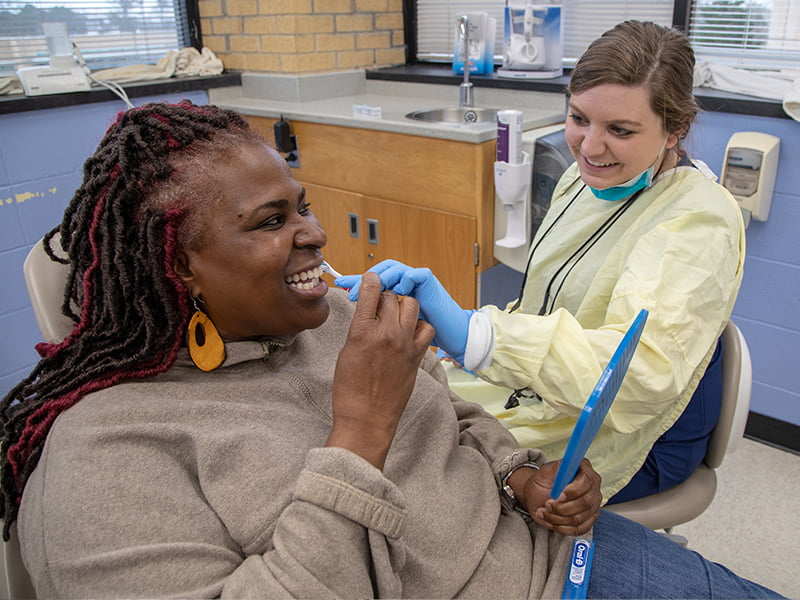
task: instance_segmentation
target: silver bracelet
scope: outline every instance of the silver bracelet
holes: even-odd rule
[[[508,481],[513,473],[519,469],[525,467],[539,471],[539,466],[534,462],[530,461],[526,461],[510,469],[507,474],[503,478],[501,484],[501,490],[502,492],[510,503],[513,509],[521,513],[526,517],[530,518],[530,514],[521,506],[517,500],[513,490],[508,483]]]

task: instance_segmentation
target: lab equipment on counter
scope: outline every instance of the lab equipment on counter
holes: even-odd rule
[[[561,10],[560,1],[534,3],[533,0],[507,0],[504,11],[503,66],[496,72],[499,77],[513,78],[538,79],[554,78],[562,75],[563,40],[561,26]]]
[[[83,67],[79,65],[73,54],[73,45],[68,35],[67,24],[62,22],[42,22],[49,54],[49,66],[41,66],[23,67],[15,71],[22,85],[26,96],[32,96],[90,90],[90,81]]]
[[[767,220],[770,210],[777,170],[780,142],[780,138],[766,133],[744,131],[733,133],[726,148],[721,180],[722,185],[731,192],[741,207],[745,220],[745,225],[749,224],[750,217],[759,221]]]
[[[473,12],[459,15],[456,20],[454,40],[453,69],[454,74],[465,74],[465,83],[468,83],[468,74],[491,74],[495,68],[493,60],[497,26],[497,21],[485,12]],[[461,104],[466,107],[471,104]]]

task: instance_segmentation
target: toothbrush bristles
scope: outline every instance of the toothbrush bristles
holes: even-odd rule
[[[342,277],[342,275],[333,268],[327,261],[322,261],[322,267],[323,271],[329,274],[335,278]]]

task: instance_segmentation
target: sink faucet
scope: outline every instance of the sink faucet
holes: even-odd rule
[[[463,82],[460,85],[459,107],[473,107],[474,103],[473,94],[473,85],[469,80],[470,69],[469,50],[469,20],[468,15],[464,14],[459,17],[459,26],[463,42],[464,64]]]

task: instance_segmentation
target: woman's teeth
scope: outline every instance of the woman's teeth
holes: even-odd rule
[[[289,286],[297,289],[306,290],[315,288],[319,283],[320,277],[323,271],[321,267],[316,268],[286,277],[285,280]]]
[[[615,163],[608,163],[596,162],[586,158],[586,160],[591,166],[600,167],[606,167],[611,166]]]

